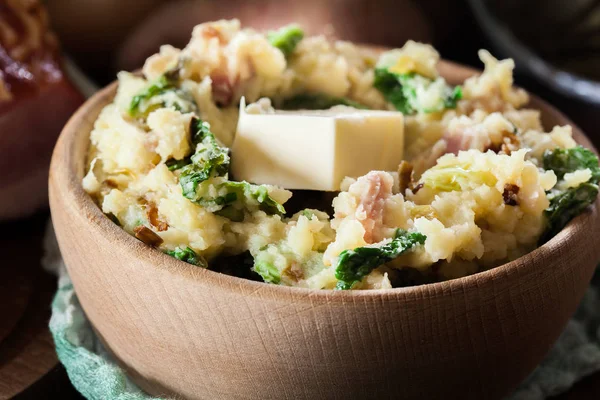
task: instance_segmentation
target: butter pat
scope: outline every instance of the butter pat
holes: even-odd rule
[[[255,104],[246,107],[242,98],[236,136],[232,145],[231,172],[235,180],[245,180],[253,183],[277,185],[287,189],[305,189],[325,191],[338,191],[345,176],[356,177],[361,176],[372,170],[395,171],[403,156],[403,116],[400,112],[363,110],[340,106],[325,110],[276,111],[269,107],[259,107]]]

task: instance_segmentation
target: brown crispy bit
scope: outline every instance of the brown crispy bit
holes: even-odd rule
[[[299,264],[293,261],[289,268],[285,271],[288,276],[292,279],[297,282],[302,279],[304,279],[304,272]]]
[[[415,186],[411,188],[411,192],[412,190],[413,194],[417,194],[418,191],[422,188],[423,188],[424,184],[422,183],[420,183]]]
[[[114,180],[111,178],[109,178],[104,181],[105,185],[109,187],[110,188],[116,188],[118,187],[118,183]]]
[[[158,214],[158,210],[155,204],[151,202],[147,203],[145,208],[146,210],[146,214],[150,223],[157,231],[161,232],[167,230],[169,226],[166,222],[160,220]]]
[[[501,150],[502,143],[493,143],[483,149],[483,151],[484,153],[490,150],[495,153],[499,153]]]
[[[404,194],[406,190],[410,185],[412,181],[412,176],[413,166],[409,162],[402,160],[398,166],[399,182],[399,189],[400,193]]]
[[[518,205],[518,200],[517,195],[520,189],[517,185],[511,184],[505,184],[503,194],[503,200],[506,205],[514,206]]]
[[[163,243],[163,239],[153,231],[144,225],[141,225],[134,228],[134,233],[136,238],[147,244],[151,246],[156,247]]]
[[[501,146],[501,152],[506,153],[504,154],[510,155],[512,151],[518,149],[519,147],[520,142],[517,136],[512,132],[504,132],[503,142]]]
[[[503,131],[501,142],[492,144],[487,148],[483,151],[491,150],[496,153],[502,153],[510,155],[512,151],[519,148],[519,140],[517,136],[513,132]]]

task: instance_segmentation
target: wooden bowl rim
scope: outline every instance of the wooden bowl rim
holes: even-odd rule
[[[86,219],[96,235],[103,236],[114,243],[115,251],[131,252],[153,267],[166,270],[182,278],[196,282],[200,285],[216,286],[225,291],[242,293],[246,296],[289,296],[290,300],[311,302],[317,299],[325,299],[329,301],[353,301],[357,298],[414,299],[434,291],[436,293],[445,293],[454,289],[464,292],[465,288],[481,286],[482,282],[490,280],[499,275],[508,276],[521,268],[534,265],[532,260],[544,254],[550,254],[559,257],[562,240],[572,242],[585,233],[585,218],[598,215],[593,210],[599,210],[600,196],[591,208],[575,218],[560,232],[543,245],[514,260],[491,269],[455,279],[415,286],[385,289],[357,290],[340,291],[328,289],[312,289],[277,285],[245,279],[197,267],[171,257],[159,250],[143,243],[112,222],[101,210],[83,188],[75,168],[74,151],[80,135],[84,134],[89,138],[90,131],[84,133],[78,127],[87,120],[87,110],[106,106],[113,99],[119,82],[114,81],[91,97],[74,113],[65,126],[55,147],[50,170],[50,182],[56,176],[62,174],[62,180],[68,184],[57,188],[65,197],[65,204],[69,204],[74,210],[77,216]],[[564,124],[571,125],[576,141],[598,153],[582,130],[561,112],[543,100],[529,93],[531,99],[543,114],[551,113]],[[465,78],[482,71],[464,65],[445,60],[440,60],[439,68],[441,71],[453,69],[455,76],[445,78],[452,83],[462,82]],[[373,46],[377,51],[382,48]]]

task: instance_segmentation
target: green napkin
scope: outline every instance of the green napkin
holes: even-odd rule
[[[60,361],[65,367],[73,386],[87,399],[100,400],[112,399],[117,400],[142,400],[157,399],[146,394],[129,381],[123,370],[112,361],[93,331],[79,303],[59,252],[52,227],[50,224],[45,239],[46,252],[42,263],[46,269],[58,275],[58,289],[52,304],[52,314],[49,325],[55,344],[57,354]]]

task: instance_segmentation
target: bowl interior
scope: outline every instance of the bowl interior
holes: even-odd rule
[[[116,92],[118,82],[114,82],[97,93],[76,112],[65,127],[55,150],[51,168],[51,175],[58,176],[68,185],[65,190],[69,203],[79,215],[89,220],[90,229],[96,230],[99,235],[113,238],[115,251],[134,252],[142,259],[159,268],[168,270],[185,278],[235,291],[244,286],[251,293],[257,291],[271,291],[280,294],[287,294],[299,299],[318,297],[337,298],[391,295],[396,296],[400,293],[410,296],[420,292],[424,286],[434,286],[442,290],[460,282],[461,285],[476,285],[478,281],[488,279],[499,274],[505,274],[516,268],[521,268],[523,264],[521,258],[492,269],[458,279],[412,287],[359,291],[342,291],[320,290],[274,285],[240,278],[196,267],[178,260],[144,244],[127,233],[107,218],[82,187],[81,182],[84,175],[89,145],[89,134],[98,115],[103,107],[111,102]],[[573,136],[578,143],[597,152],[590,141],[576,125],[560,112],[544,101],[531,94],[528,107],[541,110],[543,127],[547,130],[556,125],[571,125],[573,129]],[[576,237],[583,227],[581,222],[590,212],[586,212],[573,220],[558,234],[542,246],[532,251],[525,257],[534,258],[542,254],[557,252],[561,241]],[[454,63],[442,60],[439,65],[440,72],[450,83],[457,84],[480,71]],[[370,48],[374,53],[382,50],[379,48]],[[599,198],[593,206],[597,208],[600,203]]]

